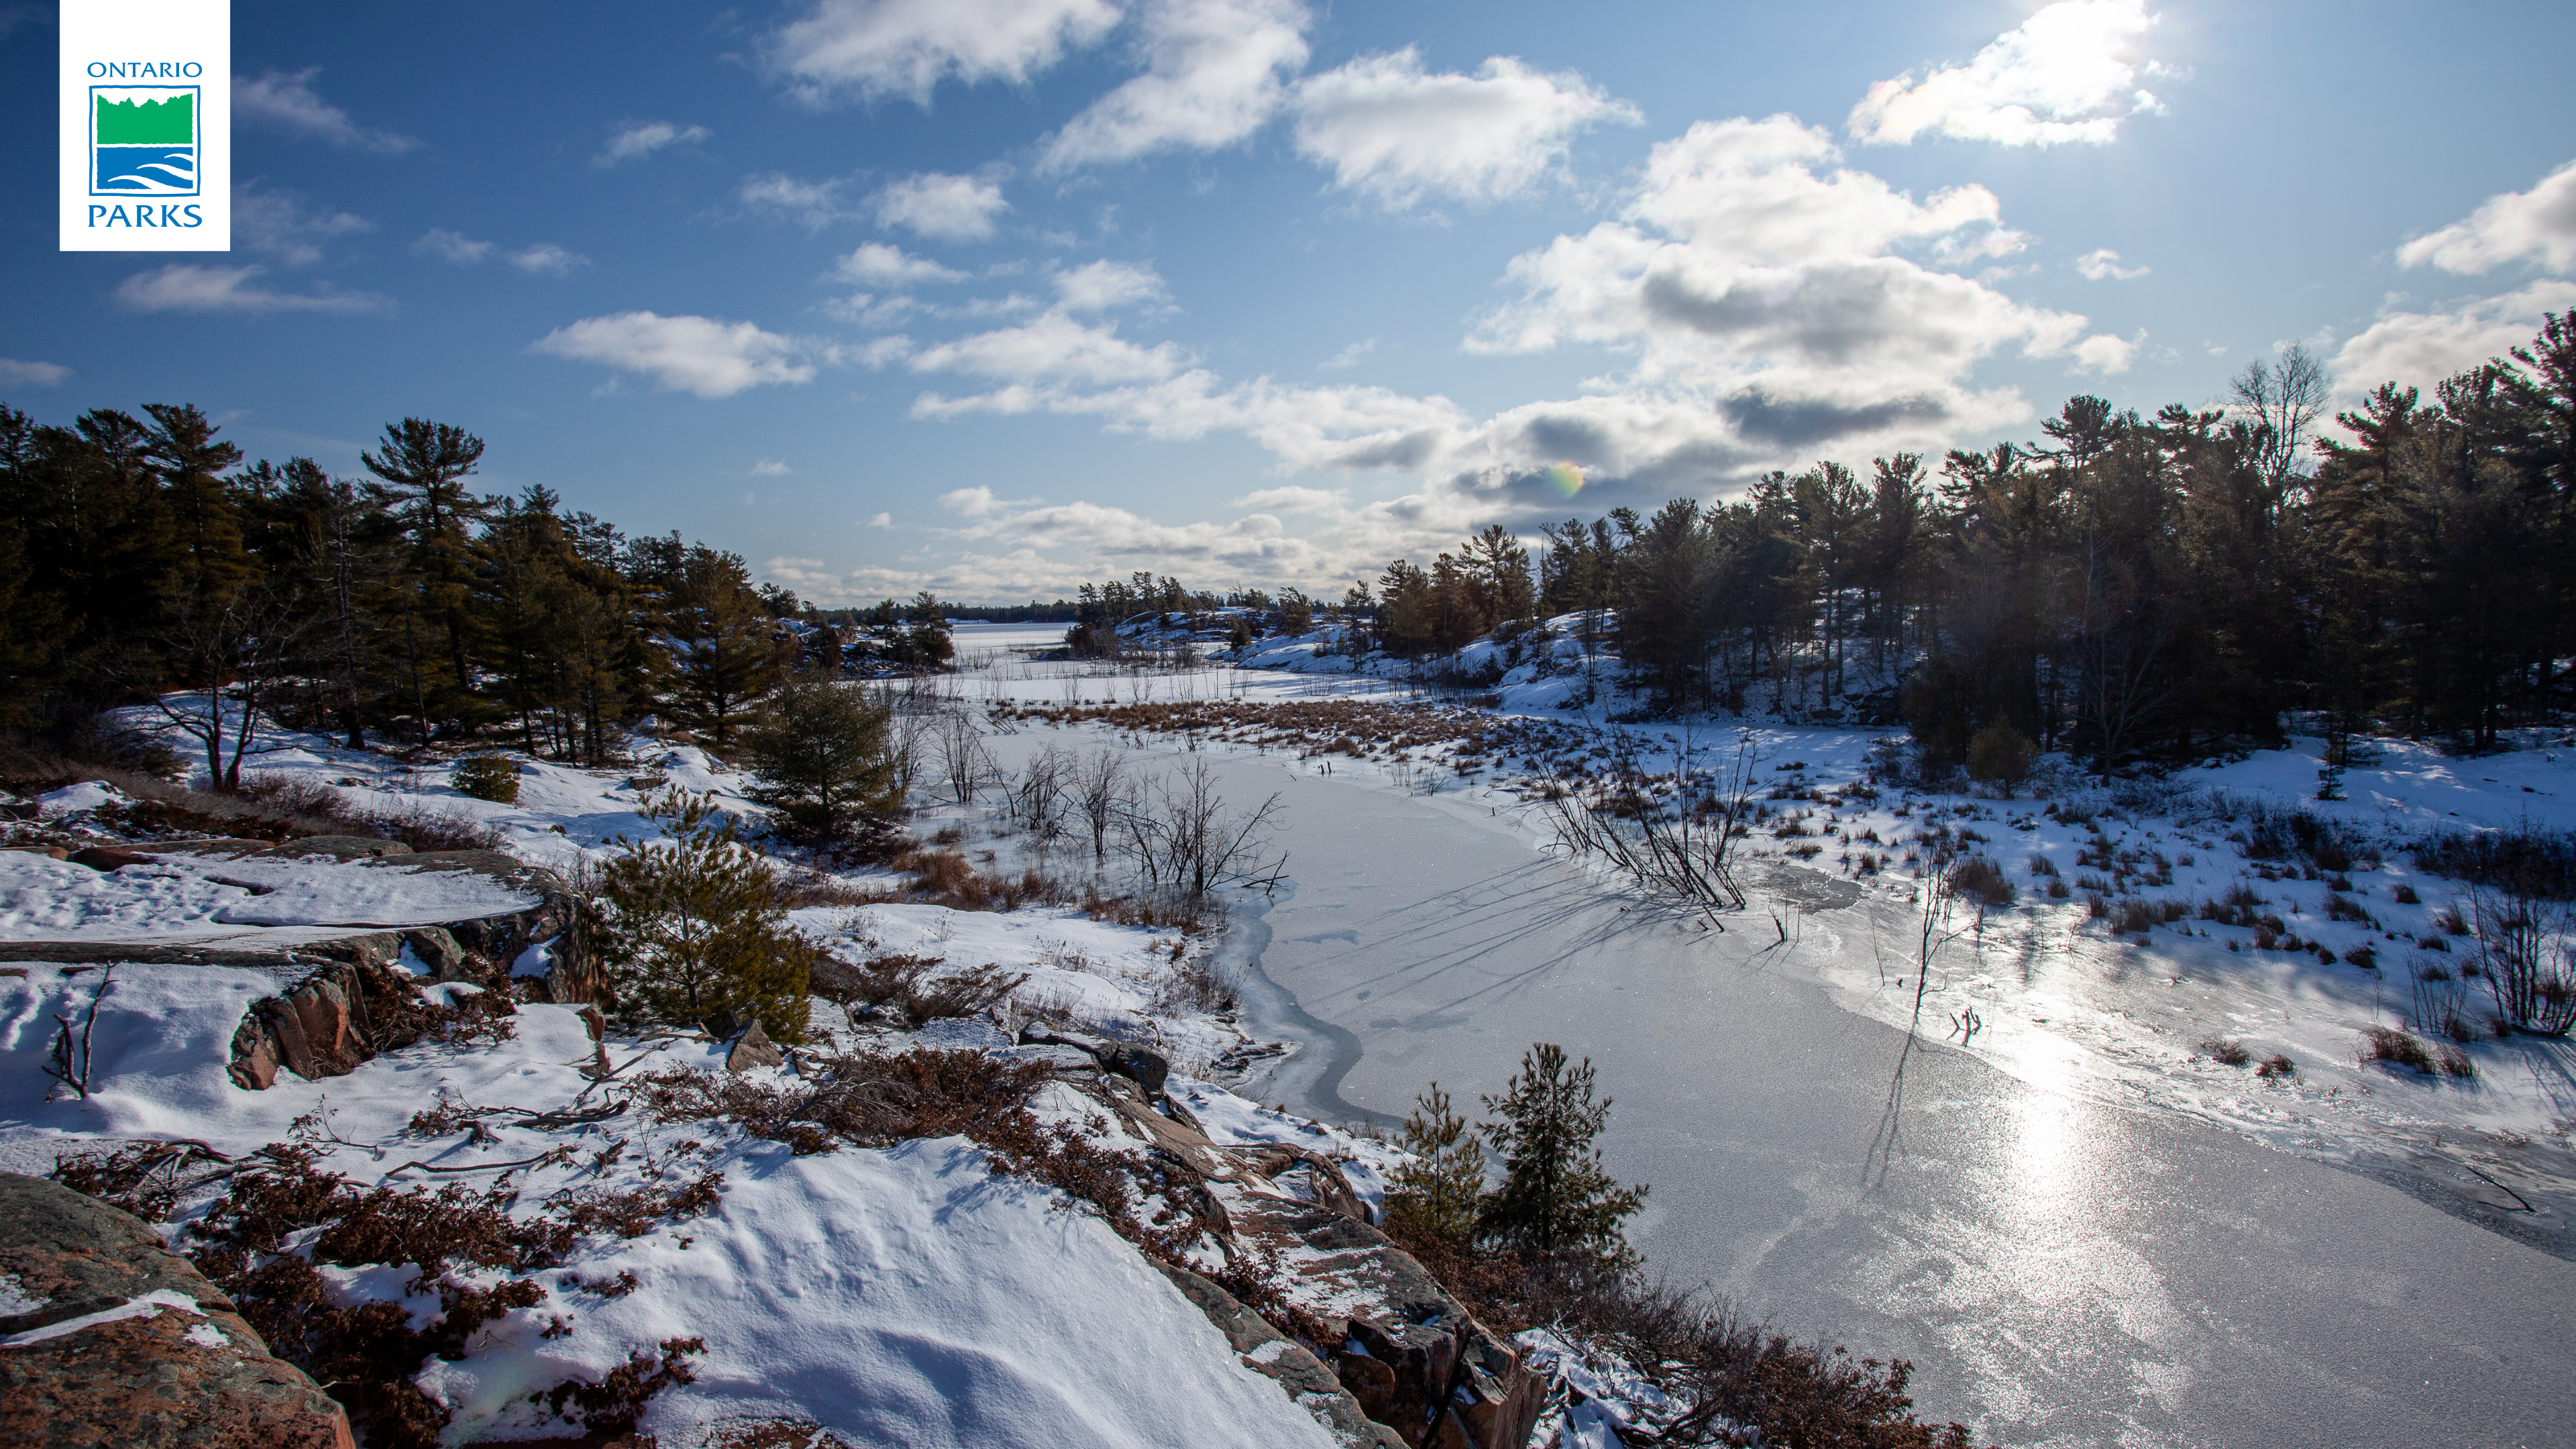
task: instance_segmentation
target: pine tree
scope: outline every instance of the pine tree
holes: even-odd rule
[[[869,702],[859,685],[810,676],[794,680],[774,691],[746,741],[751,767],[760,778],[750,797],[774,810],[788,833],[824,844],[844,840],[872,820],[894,815],[903,803],[889,740],[889,712]]]
[[[1606,1124],[1611,1098],[1594,1099],[1594,1070],[1588,1058],[1570,1070],[1562,1047],[1540,1042],[1529,1051],[1501,1096],[1483,1096],[1484,1107],[1500,1117],[1482,1126],[1504,1163],[1504,1183],[1481,1203],[1479,1234],[1503,1247],[1538,1255],[1586,1258],[1617,1271],[1632,1267],[1637,1259],[1621,1233],[1621,1221],[1640,1210],[1647,1188],[1619,1186],[1605,1171],[1593,1143]]]
[[[775,622],[751,586],[743,558],[699,545],[687,549],[670,593],[666,616],[671,638],[673,683],[672,714],[721,748],[730,741],[732,731],[749,717],[745,707],[770,687],[793,643],[776,638]]]
[[[673,790],[648,802],[642,814],[665,824],[666,841],[621,840],[622,853],[602,868],[602,954],[614,1002],[623,1015],[642,1022],[709,1025],[719,1030],[754,1018],[774,1040],[794,1045],[806,1036],[810,970],[818,951],[786,924],[786,909],[767,861],[739,841],[731,821],[717,811],[712,797]]]
[[[1406,1120],[1399,1146],[1412,1157],[1395,1171],[1386,1200],[1388,1216],[1415,1232],[1464,1249],[1475,1237],[1484,1190],[1486,1168],[1484,1144],[1453,1110],[1449,1095],[1434,1081],[1417,1099],[1414,1112]]]

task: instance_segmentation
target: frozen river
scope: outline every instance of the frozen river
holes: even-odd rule
[[[1276,1014],[1310,1046],[1253,1093],[1329,1117],[1403,1113],[1427,1080],[1438,1079],[1464,1103],[1499,1087],[1528,1043],[1545,1039],[1592,1058],[1616,1103],[1603,1149],[1614,1173],[1653,1189],[1632,1234],[1654,1270],[1681,1284],[1711,1283],[1754,1317],[1873,1356],[1912,1359],[1919,1410],[2006,1445],[2560,1444],[2576,1442],[2564,1390],[2576,1371],[2576,1265],[2442,1212],[2373,1179],[2260,1146],[2206,1125],[2109,1107],[2015,1079],[1972,1057],[1846,1011],[1785,965],[1767,912],[1716,935],[1627,906],[1473,803],[1411,799],[1378,784],[1299,773],[1280,758],[1216,757],[1232,800],[1284,791],[1289,881],[1236,944],[1256,957]],[[1890,939],[1890,973],[1911,969]]]

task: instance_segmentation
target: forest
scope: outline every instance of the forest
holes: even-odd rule
[[[412,417],[390,425],[362,458],[370,477],[337,479],[307,457],[250,463],[197,406],[152,404],[139,416],[103,407],[54,427],[0,404],[0,729],[90,758],[114,758],[120,742],[93,737],[101,711],[179,690],[221,689],[217,706],[171,720],[203,749],[217,788],[238,786],[244,726],[254,711],[361,744],[502,735],[531,753],[596,765],[619,753],[623,727],[653,713],[721,744],[775,682],[820,664],[833,673],[898,673],[941,666],[951,654],[945,607],[929,594],[855,613],[837,630],[779,586],[753,582],[743,557],[669,535],[633,537],[534,484],[515,496],[482,496],[471,487],[486,445],[461,427]]]
[[[2531,344],[2436,384],[2432,395],[2386,383],[2337,412],[2324,365],[2300,346],[2244,369],[2220,406],[2166,405],[2150,417],[2091,395],[2069,399],[2033,441],[1927,459],[1912,453],[1764,475],[1732,503],[1679,498],[1646,515],[1625,507],[1540,529],[1537,556],[1498,524],[1422,566],[1401,558],[1330,603],[1300,594],[1200,593],[1146,575],[1081,590],[1086,631],[1137,611],[1245,606],[1278,612],[1290,633],[1339,625],[1334,647],[1435,662],[1476,638],[1537,638],[1538,620],[1587,615],[1654,712],[1750,707],[1809,722],[1906,723],[1930,766],[1954,765],[1989,726],[2112,768],[2280,743],[2285,713],[2310,714],[2336,762],[2375,731],[2492,750],[2507,727],[2564,715],[2576,654],[2576,314],[2551,314]]]

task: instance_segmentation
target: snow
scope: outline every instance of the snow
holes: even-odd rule
[[[107,872],[26,852],[0,852],[0,940],[167,940],[221,933],[219,927],[337,925],[397,926],[435,924],[526,910],[539,901],[474,870],[405,865],[401,858],[360,862],[170,852]]]
[[[652,1127],[630,1116],[581,1130],[575,1139],[621,1140],[644,1158],[687,1159],[682,1137],[722,1139],[699,1152],[726,1177],[716,1212],[631,1239],[589,1238],[561,1268],[542,1274],[550,1300],[493,1322],[461,1363],[433,1362],[420,1382],[456,1412],[452,1440],[561,1434],[523,1396],[571,1376],[594,1378],[669,1337],[704,1337],[697,1382],[654,1399],[642,1427],[668,1445],[689,1445],[744,1417],[796,1414],[855,1443],[1061,1446],[1066,1449],[1233,1443],[1322,1446],[1332,1441],[1275,1383],[1247,1369],[1197,1310],[1098,1218],[1068,1210],[1040,1186],[987,1173],[980,1149],[960,1137],[804,1157],[704,1122]],[[464,1133],[425,1141],[405,1126],[439,1096],[533,1112],[582,1099],[592,1043],[572,1008],[522,1005],[514,1040],[488,1048],[410,1047],[318,1084],[285,1074],[266,1092],[237,1089],[224,1074],[232,1033],[249,1003],[278,986],[267,974],[230,968],[126,965],[107,970],[30,965],[0,979],[0,1083],[21,1106],[0,1127],[0,1165],[42,1173],[63,1149],[103,1140],[189,1138],[234,1156],[298,1135],[296,1118],[316,1114],[300,1135],[355,1181],[420,1181],[416,1163],[453,1167],[526,1158],[565,1141],[488,1118],[495,1140],[477,1147]],[[44,1091],[56,1012],[82,1022],[96,999],[90,1099]],[[565,1186],[635,1186],[634,1157],[597,1179],[582,1163],[527,1169],[520,1197],[530,1204]],[[704,1042],[611,1043],[619,1062],[714,1068],[723,1048]],[[325,1270],[342,1292],[400,1299],[410,1269]],[[1106,1121],[1090,1100],[1055,1086],[1037,1104],[1049,1116]],[[606,1299],[576,1286],[633,1272],[641,1287]],[[570,1319],[570,1334],[549,1340],[540,1331],[556,1313]]]
[[[36,801],[41,813],[47,817],[97,809],[108,805],[126,803],[129,798],[113,786],[97,781],[84,781],[38,795]]]
[[[134,1318],[154,1316],[165,1311],[181,1311],[194,1315],[203,1313],[197,1302],[177,1290],[161,1288],[133,1298],[112,1308],[63,1320],[0,1338],[0,1348],[23,1347],[103,1324]]]

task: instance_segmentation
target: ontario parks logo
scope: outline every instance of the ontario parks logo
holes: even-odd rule
[[[203,145],[200,86],[91,86],[91,195],[194,196],[200,192],[200,164]]]

